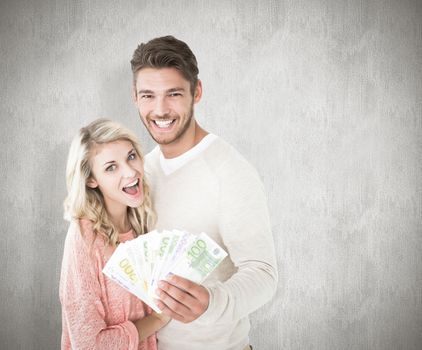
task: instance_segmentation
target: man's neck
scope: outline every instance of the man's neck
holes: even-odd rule
[[[197,122],[193,119],[194,126],[189,131],[189,129],[177,140],[169,144],[164,145],[160,145],[160,148],[165,158],[168,159],[174,158],[179,156],[186,152],[198,144],[208,133],[208,132],[201,128]]]

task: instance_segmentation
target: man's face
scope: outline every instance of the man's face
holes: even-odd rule
[[[189,81],[185,79],[181,73],[174,68],[163,68],[159,69],[151,68],[143,68],[137,74],[134,89],[134,98],[142,121],[153,139],[160,145],[168,145],[182,140],[188,130],[194,129],[193,110],[193,105],[200,100],[201,87],[199,83],[195,90],[195,96],[192,96]]]

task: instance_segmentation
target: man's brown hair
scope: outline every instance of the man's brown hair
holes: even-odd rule
[[[166,36],[153,39],[146,43],[141,43],[137,48],[134,53],[131,61],[131,65],[133,74],[134,82],[136,82],[136,73],[143,68],[175,68],[183,75],[185,79],[189,81],[192,95],[193,95],[198,81],[198,75],[199,71],[197,65],[197,61],[195,56],[186,43],[171,36]]]

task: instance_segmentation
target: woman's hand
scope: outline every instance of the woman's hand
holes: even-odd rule
[[[158,319],[161,322],[162,326],[163,327],[169,323],[171,319],[171,317],[167,315],[162,312],[163,313],[158,313],[154,311],[150,314],[152,315]]]
[[[162,313],[158,313],[154,311],[152,313],[138,320],[134,323],[138,331],[140,341],[144,340],[148,337],[152,335],[167,324],[172,318]]]

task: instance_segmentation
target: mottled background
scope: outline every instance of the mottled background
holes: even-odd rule
[[[131,79],[129,60],[137,44],[157,36],[172,34],[189,43],[198,58],[205,94],[195,113],[204,127],[231,142],[254,164],[260,173],[267,191],[280,272],[279,288],[274,300],[252,315],[251,343],[259,350],[276,349],[421,349],[422,345],[422,7],[421,1],[295,1],[149,1],[1,0],[0,5],[0,151],[1,188],[0,283],[0,349],[59,349],[61,318],[58,289],[62,252],[67,224],[62,218],[62,204],[65,194],[65,165],[70,140],[81,126],[100,116],[116,119],[135,130],[147,151],[154,146],[139,121],[130,97]]]

